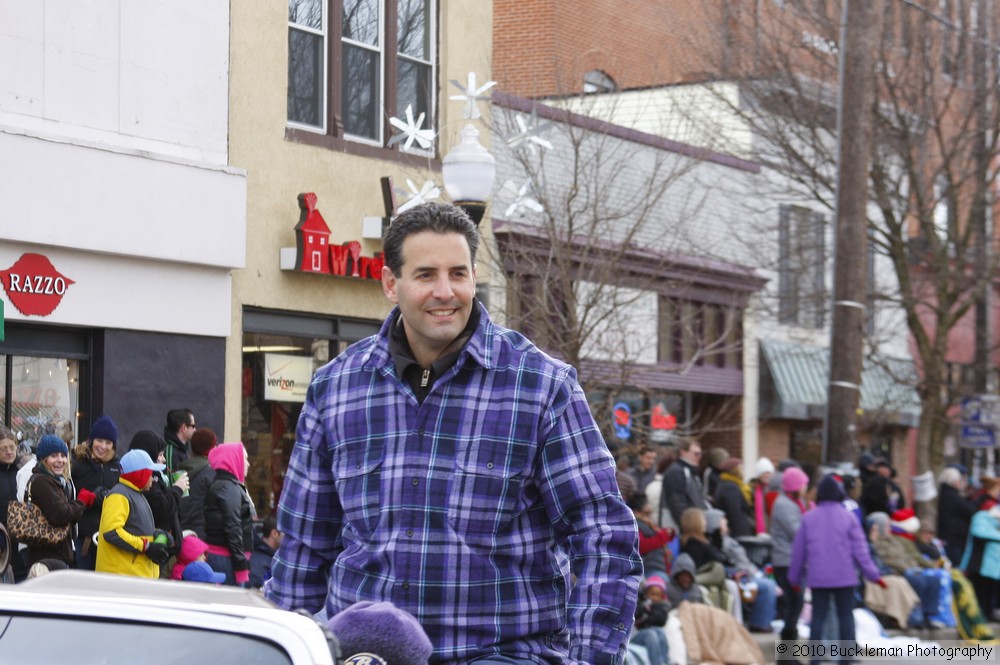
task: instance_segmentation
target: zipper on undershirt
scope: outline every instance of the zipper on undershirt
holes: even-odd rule
[[[424,369],[421,377],[420,388],[426,388],[428,385],[430,377],[430,369]]]

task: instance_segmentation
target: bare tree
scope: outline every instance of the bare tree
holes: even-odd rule
[[[916,386],[922,407],[917,446],[917,472],[936,471],[943,465],[943,444],[951,426],[950,409],[972,388],[952,382],[953,340],[992,287],[997,271],[997,238],[985,232],[997,213],[990,199],[1000,155],[996,128],[1000,122],[1000,80],[995,65],[998,56],[997,5],[967,0],[949,3],[887,0],[878,4],[881,15],[875,86],[873,153],[869,169],[869,233],[871,249],[892,265],[892,279],[880,282],[893,288],[871,293],[871,303],[903,313],[920,378]],[[742,92],[736,104],[716,95],[757,136],[755,155],[828,210],[835,199],[835,124],[839,3],[761,3],[749,34],[715,48],[723,29],[698,35],[692,42],[706,60],[708,71],[727,72]],[[729,26],[722,9],[707,2],[704,26]],[[870,331],[869,350],[878,348],[877,331]],[[727,53],[724,62],[715,51]]]
[[[705,258],[706,251],[687,242],[689,227],[702,222],[702,240],[725,245],[728,219],[710,184],[713,179],[753,177],[750,164],[617,126],[571,111],[499,94],[494,96],[494,143],[501,189],[493,202],[496,270],[505,276],[505,308],[513,326],[523,331],[544,349],[576,366],[600,422],[611,422],[610,405],[623,391],[649,395],[651,385],[669,385],[666,375],[680,376],[707,368],[734,379],[742,367],[742,315],[749,295],[764,284],[750,269],[726,261]],[[683,430],[701,435],[722,430],[739,431],[741,380],[726,397],[695,399],[687,414],[679,413]],[[649,422],[648,413],[639,412],[635,422]],[[613,96],[586,98],[606,104]]]

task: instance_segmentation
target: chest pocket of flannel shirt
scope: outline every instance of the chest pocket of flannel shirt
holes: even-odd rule
[[[505,530],[518,513],[522,499],[522,487],[528,456],[529,446],[522,444],[496,444],[473,440],[461,443],[456,459],[456,471],[451,480],[451,489],[449,493],[449,519],[451,526],[471,544],[490,545],[494,535]]]
[[[367,541],[371,536],[378,524],[380,513],[380,493],[383,446],[376,447],[364,446],[349,447],[344,445],[333,452],[333,470],[335,475],[338,495],[344,512],[345,523]]]

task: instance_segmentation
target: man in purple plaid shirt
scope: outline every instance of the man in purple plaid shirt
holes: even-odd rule
[[[356,344],[315,374],[304,405],[278,511],[284,539],[274,559],[267,595],[282,607],[335,614],[359,601],[388,601],[416,616],[435,646],[431,663],[523,664],[558,663],[597,665],[622,663],[634,613],[641,570],[635,520],[618,493],[614,462],[593,418],[573,368],[544,354],[522,335],[495,325],[475,297],[475,262],[479,232],[465,214],[453,206],[428,202],[398,216],[384,238],[383,291],[396,306],[377,335]]]

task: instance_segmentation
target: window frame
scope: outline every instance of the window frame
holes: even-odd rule
[[[389,147],[388,143],[393,134],[388,117],[403,117],[405,109],[400,109],[394,114],[387,110],[397,108],[399,59],[422,62],[412,56],[398,53],[398,4],[404,0],[377,0],[379,11],[379,50],[381,61],[379,68],[380,114],[379,139],[347,134],[343,121],[343,96],[340,92],[343,85],[343,0],[320,0],[323,17],[322,46],[324,63],[321,118],[322,128],[290,120],[286,108],[285,140],[360,156],[394,160],[411,166],[441,168],[437,139],[428,151],[415,144],[406,150],[401,142]],[[438,0],[427,0],[429,19],[428,23],[430,60],[426,63],[431,67],[430,79],[433,90],[429,97],[430,110],[424,124],[437,131],[439,123],[439,103],[440,47],[439,43],[440,9]],[[304,30],[316,33],[288,21],[288,30]],[[286,79],[286,100],[288,94]]]

